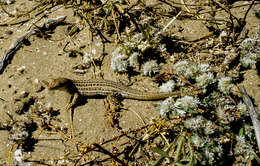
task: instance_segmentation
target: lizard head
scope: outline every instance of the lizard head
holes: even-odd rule
[[[48,88],[48,89],[52,90],[50,89],[58,89],[65,88],[65,89],[69,87],[72,83],[73,82],[69,79],[65,78],[55,78],[57,79],[52,79],[52,80],[48,82],[44,80],[42,81]]]

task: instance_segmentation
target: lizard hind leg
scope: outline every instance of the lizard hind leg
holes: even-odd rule
[[[121,102],[122,98],[122,96],[118,93],[114,92],[116,93],[114,93],[107,95],[105,102],[106,102],[106,109],[111,111],[114,112],[119,111],[122,107],[123,106]]]
[[[108,95],[105,99],[105,105],[107,112],[107,114],[109,115],[109,119],[110,125],[113,127],[117,127],[115,128],[121,129],[121,127],[119,125],[118,119],[119,115],[118,112],[123,106],[120,99],[123,97],[120,94],[116,93],[112,93]]]
[[[67,104],[65,108],[66,112],[69,112],[70,124],[71,134],[71,138],[74,138],[75,136],[74,132],[73,119],[73,108],[75,105],[79,96],[78,93],[76,93],[70,96],[70,100],[68,104]]]

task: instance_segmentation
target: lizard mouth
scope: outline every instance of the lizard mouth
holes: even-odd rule
[[[40,81],[49,89],[49,82],[48,82],[44,80]]]

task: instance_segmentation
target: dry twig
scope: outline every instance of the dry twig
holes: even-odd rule
[[[61,16],[63,17],[58,17],[53,19],[49,19],[48,21],[44,23],[42,27],[35,27],[30,30],[24,35],[16,40],[10,47],[7,51],[4,52],[0,60],[0,75],[4,70],[4,69],[12,59],[14,54],[22,47],[25,42],[29,40],[29,39],[32,35],[36,35],[41,33],[41,30],[47,31],[52,29],[59,25],[60,24],[65,21],[66,16]]]
[[[260,123],[259,118],[258,120],[259,115],[256,109],[253,105],[253,104],[244,87],[245,86],[241,86],[240,88],[240,92],[241,91],[243,95],[243,99],[248,108],[249,112],[254,128],[256,138],[258,146],[259,151],[260,149]]]

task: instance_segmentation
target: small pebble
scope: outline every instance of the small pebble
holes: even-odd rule
[[[6,3],[8,5],[12,4],[16,1],[14,0],[7,0]]]
[[[26,68],[26,66],[22,66],[18,68],[17,67],[17,71],[21,73],[22,74]]]
[[[6,30],[5,33],[5,34],[10,35],[14,34],[12,33],[14,32],[10,30]]]

